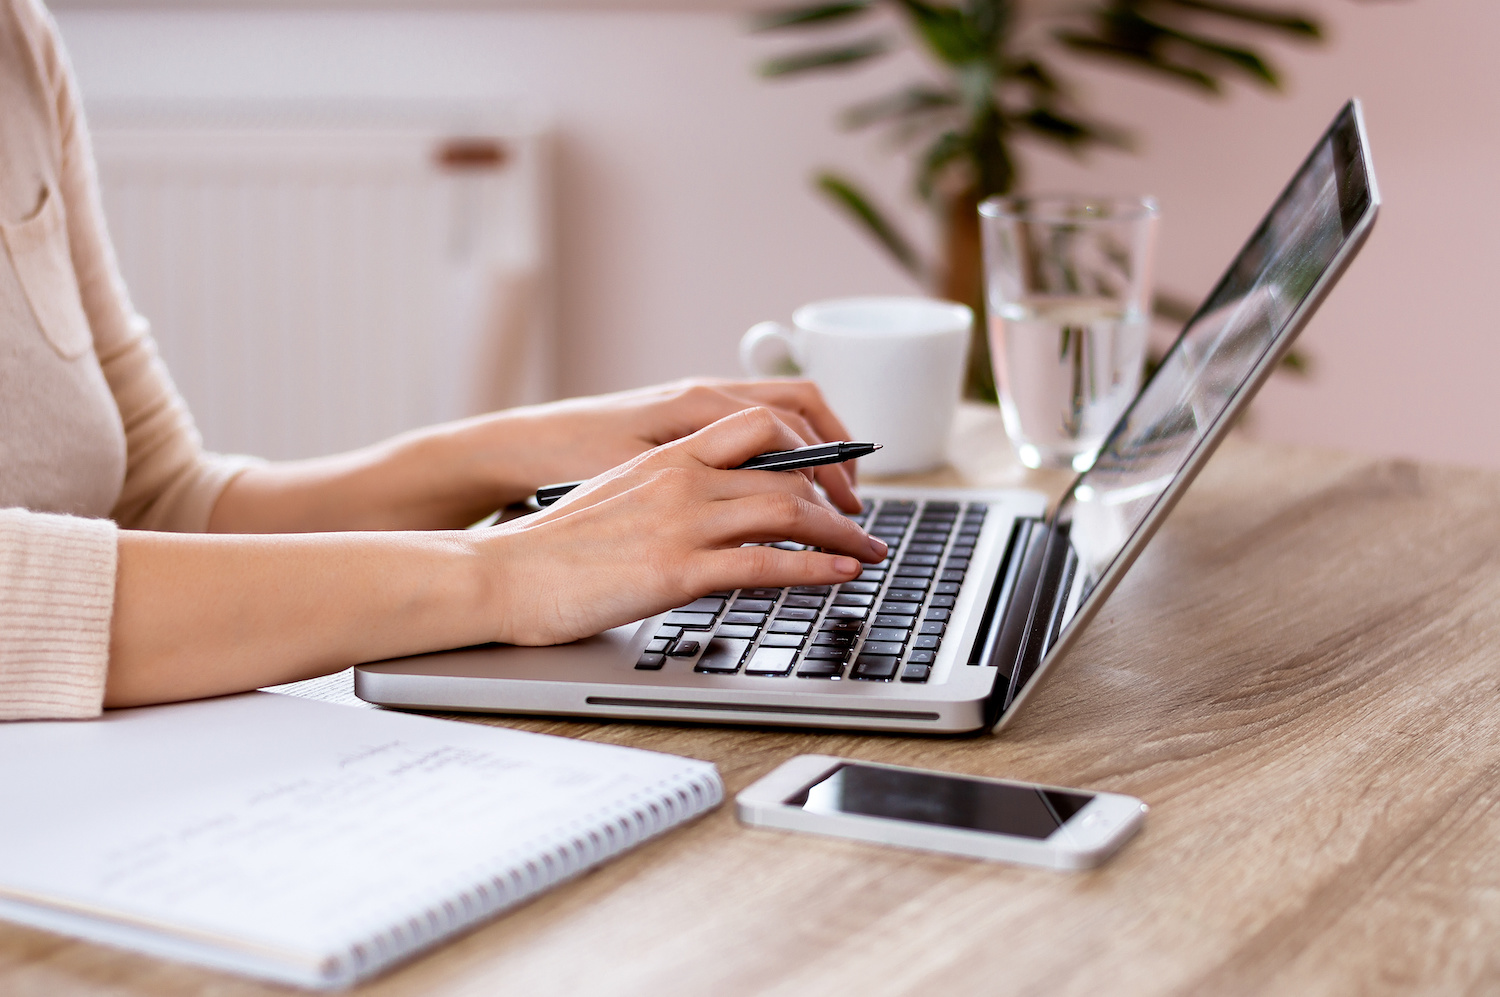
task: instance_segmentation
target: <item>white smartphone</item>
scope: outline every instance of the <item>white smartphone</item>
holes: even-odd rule
[[[1149,808],[1141,800],[1128,796],[945,773],[821,755],[796,756],[737,795],[737,816],[746,824],[850,838],[863,841],[1062,869],[1090,868],[1103,862],[1139,829]]]

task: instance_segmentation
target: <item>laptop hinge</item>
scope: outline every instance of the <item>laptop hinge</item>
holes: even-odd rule
[[[1019,647],[1004,696],[993,698],[999,701],[1000,709],[995,712],[995,720],[1008,709],[1038,669],[1060,632],[1078,562],[1065,528],[1043,527],[1037,531],[1049,542],[1041,544],[1040,569],[1022,643]],[[994,707],[994,700],[986,706]]]
[[[993,725],[1005,705],[1007,694],[1026,638],[1038,582],[1041,577],[1048,530],[1044,521],[1039,519],[1022,519],[1017,522],[1001,583],[996,586],[986,612],[983,642],[977,642],[973,662],[996,669],[995,682],[985,707],[986,717],[985,729]]]

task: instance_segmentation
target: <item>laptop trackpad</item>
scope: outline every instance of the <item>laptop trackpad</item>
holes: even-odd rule
[[[491,644],[393,659],[359,666],[362,671],[392,674],[423,674],[483,678],[573,680],[595,679],[602,673],[618,676],[620,665],[633,661],[632,649],[639,623],[631,623],[570,644],[537,647]]]

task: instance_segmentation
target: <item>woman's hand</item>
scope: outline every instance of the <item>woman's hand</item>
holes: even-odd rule
[[[590,478],[665,443],[685,437],[728,415],[753,407],[767,407],[791,432],[785,447],[847,439],[849,434],[811,382],[791,380],[742,381],[689,380],[663,386],[513,409],[410,432],[360,451],[318,459],[264,465],[247,470],[224,490],[210,520],[210,531],[235,533],[458,528],[474,522],[503,506],[525,499],[541,485]],[[852,463],[819,467],[814,476],[839,508],[857,512]]]
[[[757,453],[796,446],[803,440],[770,409],[754,406],[595,477],[544,512],[487,530],[232,536],[121,531],[107,690],[107,705],[123,706],[216,695],[309,677],[359,662],[490,641],[536,644],[568,641],[652,615],[721,588],[843,583],[886,556],[885,546],[838,513],[815,489],[805,472],[727,470]],[[790,551],[746,544],[789,539],[823,550]]]
[[[878,562],[886,556],[886,547],[839,513],[818,493],[805,473],[729,470],[757,453],[794,447],[803,442],[773,409],[758,407],[740,410],[691,435],[658,448],[584,484],[544,511],[493,529],[480,541],[494,566],[495,640],[520,644],[549,644],[569,641],[679,606],[707,592],[742,587],[835,584],[858,576],[863,562]],[[792,551],[748,544],[789,539],[826,550]]]
[[[454,429],[476,459],[490,463],[490,477],[500,485],[507,502],[527,497],[544,484],[590,478],[658,446],[687,436],[726,416],[751,407],[765,407],[796,434],[794,446],[849,439],[848,431],[810,380],[730,381],[695,379],[654,387],[514,409],[455,424]],[[852,464],[819,467],[814,475],[836,505],[852,513],[861,507],[853,492],[854,476]]]

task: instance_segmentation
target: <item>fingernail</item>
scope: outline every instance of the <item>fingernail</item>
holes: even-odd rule
[[[838,557],[835,563],[837,568],[843,573],[850,576],[854,576],[860,574],[863,570],[863,565],[858,561],[852,558],[844,557]]]
[[[883,541],[876,537],[867,535],[867,539],[871,550],[882,558],[884,558],[888,552],[888,545]]]

